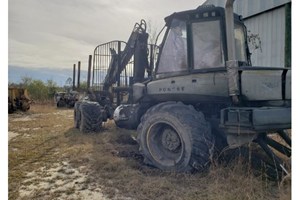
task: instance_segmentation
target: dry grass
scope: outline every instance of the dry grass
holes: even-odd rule
[[[100,193],[100,189],[104,194],[103,199],[134,199],[138,200],[155,199],[189,200],[204,199],[231,199],[291,199],[291,189],[290,182],[283,184],[265,179],[263,175],[255,175],[247,162],[241,159],[233,159],[230,163],[222,164],[215,162],[207,173],[184,174],[180,173],[167,173],[143,164],[141,156],[138,152],[138,146],[132,138],[136,132],[117,128],[112,121],[105,123],[101,132],[96,134],[83,134],[73,127],[73,111],[66,109],[59,110],[52,106],[45,106],[33,105],[31,110],[24,114],[20,113],[9,115],[9,131],[18,134],[9,141],[9,199],[77,199],[81,197],[72,195],[80,190]],[[28,188],[33,187],[32,193],[22,194],[22,187],[25,183]],[[47,179],[52,188],[46,191],[41,184]],[[58,163],[68,163],[68,168],[61,167],[56,169]],[[76,178],[75,174],[81,180],[80,184],[71,180]],[[53,186],[61,189],[63,185],[69,185],[63,190],[54,190]],[[52,176],[53,168],[61,176]],[[61,184],[62,177],[67,181]],[[86,199],[93,199],[91,195]]]

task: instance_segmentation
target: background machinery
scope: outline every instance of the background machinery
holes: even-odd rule
[[[69,108],[73,108],[75,104],[76,100],[77,102],[79,98],[79,93],[76,91],[68,91],[66,92],[56,92],[54,95],[54,101],[57,107],[58,108],[65,107]]]
[[[147,45],[146,23],[142,20],[140,24],[136,24],[128,42],[114,41],[98,46],[94,51],[92,87],[87,98],[75,104],[74,114],[75,126],[84,132],[99,131],[103,121],[113,118],[117,126],[124,128],[137,129],[137,139],[142,154],[146,163],[167,171],[189,171],[195,169],[201,170],[208,167],[214,150],[221,147],[219,141],[224,140],[230,148],[239,147],[250,142],[257,142],[270,157],[276,167],[285,173],[288,173],[281,159],[274,153],[273,148],[289,157],[291,156],[291,140],[286,131],[291,128],[291,69],[287,68],[266,67],[252,66],[247,41],[247,31],[240,16],[233,13],[233,0],[227,0],[225,8],[210,6],[201,6],[196,9],[174,13],[165,18],[166,26],[165,35],[159,48],[155,45]],[[272,133],[277,134],[285,141],[285,145],[277,142],[270,137]]]
[[[12,113],[18,110],[20,110],[25,112],[30,109],[30,105],[32,101],[30,99],[28,95],[27,89],[23,88],[15,87],[9,87],[8,90],[8,113]]]

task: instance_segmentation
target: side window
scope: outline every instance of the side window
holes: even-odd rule
[[[235,41],[236,55],[236,59],[240,61],[247,61],[246,53],[245,40],[245,36],[244,31],[242,26],[235,24],[234,34],[235,36]]]
[[[225,66],[223,53],[221,36],[220,29],[220,21],[205,21],[192,24],[193,45],[194,65],[194,69],[214,68],[217,67]]]
[[[187,53],[186,32],[186,26],[185,22],[176,19],[172,21],[166,40],[163,47],[161,51],[160,59],[158,65],[157,73],[176,72],[178,72],[187,70]]]

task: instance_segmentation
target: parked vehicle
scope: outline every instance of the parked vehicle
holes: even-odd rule
[[[55,103],[58,108],[65,107],[71,108],[74,107],[76,101],[78,101],[79,97],[79,95],[77,91],[72,91],[68,92],[59,92],[55,93],[54,98]]]
[[[18,110],[25,112],[30,109],[30,105],[32,101],[29,97],[28,92],[26,88],[14,87],[9,87],[8,90],[8,113],[12,113]]]
[[[214,149],[224,147],[218,141],[223,140],[228,147],[233,148],[239,147],[250,142],[257,142],[272,159],[279,170],[288,173],[281,159],[273,152],[273,148],[287,156],[291,156],[291,140],[285,130],[291,128],[291,68],[283,68],[252,66],[247,41],[247,30],[240,16],[233,13],[233,0],[227,0],[226,9],[213,6],[201,6],[192,10],[176,12],[165,18],[166,30],[162,43],[159,48],[155,45],[149,46],[147,42],[148,37],[145,20],[136,24],[127,43],[120,41],[114,41],[97,46],[94,53],[93,80],[94,89],[90,91],[89,100],[77,102],[74,111],[75,127],[84,132],[99,131],[102,123],[112,116],[117,126],[130,129],[137,129],[137,138],[145,163],[149,164],[166,171],[190,171],[194,169],[202,170],[208,168]],[[277,134],[288,144],[283,146],[268,136],[272,133]],[[156,51],[158,55],[156,60]]]

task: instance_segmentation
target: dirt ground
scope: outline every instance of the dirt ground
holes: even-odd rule
[[[291,189],[290,182],[280,182],[268,180],[262,175],[254,175],[248,164],[239,159],[223,165],[214,162],[208,172],[187,174],[177,173],[167,173],[143,164],[143,158],[138,152],[138,146],[135,140],[136,132],[117,128],[112,120],[104,123],[101,132],[92,134],[83,134],[73,127],[73,109],[58,109],[53,106],[34,105],[28,113],[15,113],[9,115],[8,133],[9,143],[9,199],[44,199],[62,199],[115,200],[180,199],[184,200],[197,199],[291,199]]]

